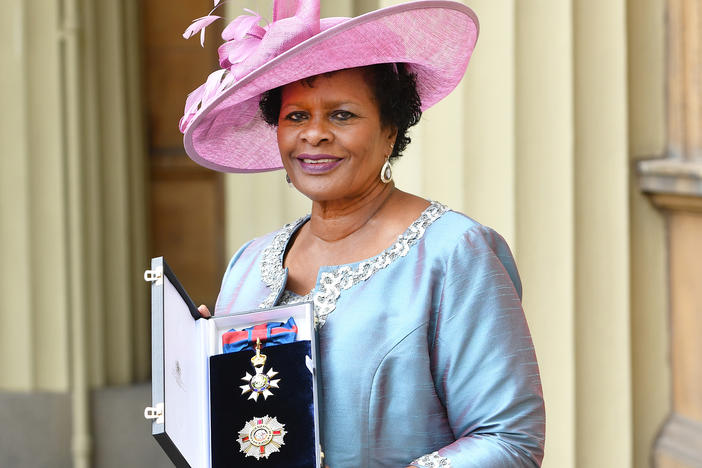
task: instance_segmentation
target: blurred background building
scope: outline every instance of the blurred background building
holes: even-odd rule
[[[481,37],[466,78],[448,99],[426,112],[406,156],[396,166],[398,187],[445,203],[502,232],[515,252],[524,284],[524,303],[539,359],[547,408],[546,468],[702,467],[702,194],[702,0],[470,0],[481,21]],[[177,126],[186,95],[216,66],[217,31],[210,27],[204,51],[195,38],[185,42],[181,35],[191,20],[210,11],[213,0],[2,0],[0,12],[1,107],[0,134],[0,467],[78,467],[171,466],[150,436],[150,425],[141,414],[150,401],[149,289],[142,277],[151,256],[164,255],[196,302],[213,305],[227,259],[245,240],[272,230],[308,211],[308,202],[287,187],[282,174],[222,175],[198,167],[185,156]],[[397,2],[385,0],[323,0],[323,16],[352,16]],[[271,0],[235,0],[226,5],[227,15],[237,16],[245,6],[270,16]]]

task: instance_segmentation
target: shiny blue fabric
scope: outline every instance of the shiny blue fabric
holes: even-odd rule
[[[459,213],[448,211],[434,221],[409,252],[361,283],[341,292],[335,308],[319,331],[322,437],[326,463],[332,468],[359,467],[404,467],[417,457],[437,451],[450,460],[452,468],[540,467],[544,441],[544,410],[538,366],[521,303],[521,285],[516,266],[506,243],[496,232]],[[218,314],[255,309],[271,292],[261,279],[260,259],[263,251],[271,242],[274,233],[249,242],[234,255],[225,275],[216,308]],[[319,272],[330,271],[338,267],[323,267]]]

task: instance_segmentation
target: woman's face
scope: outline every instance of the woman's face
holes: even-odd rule
[[[282,89],[278,131],[278,143],[284,167],[296,188],[313,201],[329,201],[359,198],[368,193],[382,183],[379,176],[386,157],[391,153],[396,131],[381,124],[379,110],[372,91],[368,84],[363,71],[359,69],[349,69],[336,72],[328,76],[318,75],[310,85],[300,82],[289,84]]]

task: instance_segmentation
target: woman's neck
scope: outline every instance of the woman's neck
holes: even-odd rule
[[[319,239],[328,242],[332,242],[347,238],[367,226],[372,224],[376,216],[386,204],[398,191],[392,183],[379,185],[362,196],[347,200],[325,201],[314,201],[309,224],[310,233]]]

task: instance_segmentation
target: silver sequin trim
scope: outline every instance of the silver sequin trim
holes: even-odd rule
[[[451,466],[450,460],[448,458],[440,456],[438,452],[434,452],[428,455],[425,455],[411,462],[411,464],[421,468],[430,468],[443,467],[450,468]]]
[[[286,289],[281,295],[279,302],[278,300],[279,305],[288,305],[295,304],[303,302],[311,301],[313,292],[311,292],[304,296],[299,295],[293,292]]]
[[[432,202],[398,239],[394,244],[376,256],[359,263],[354,267],[346,265],[337,267],[330,271],[326,271],[321,274],[318,291],[312,291],[315,313],[315,322],[318,327],[323,326],[327,318],[335,309],[337,300],[342,290],[347,290],[357,284],[370,278],[373,274],[389,265],[398,258],[406,256],[410,249],[424,234],[426,230],[431,224],[449,209],[445,206],[436,202]],[[270,246],[262,252],[261,271],[263,280],[272,291],[260,307],[269,307],[273,306],[285,279],[285,271],[282,264],[285,247],[295,228],[306,218],[302,218],[295,222],[284,226],[274,238]]]
[[[267,308],[273,306],[285,281],[285,272],[283,266],[283,260],[284,250],[290,237],[300,223],[301,224],[307,217],[302,217],[293,223],[287,224],[275,235],[270,245],[264,249],[260,265],[261,273],[263,282],[267,285],[270,290],[270,295],[258,306],[261,308]]]

